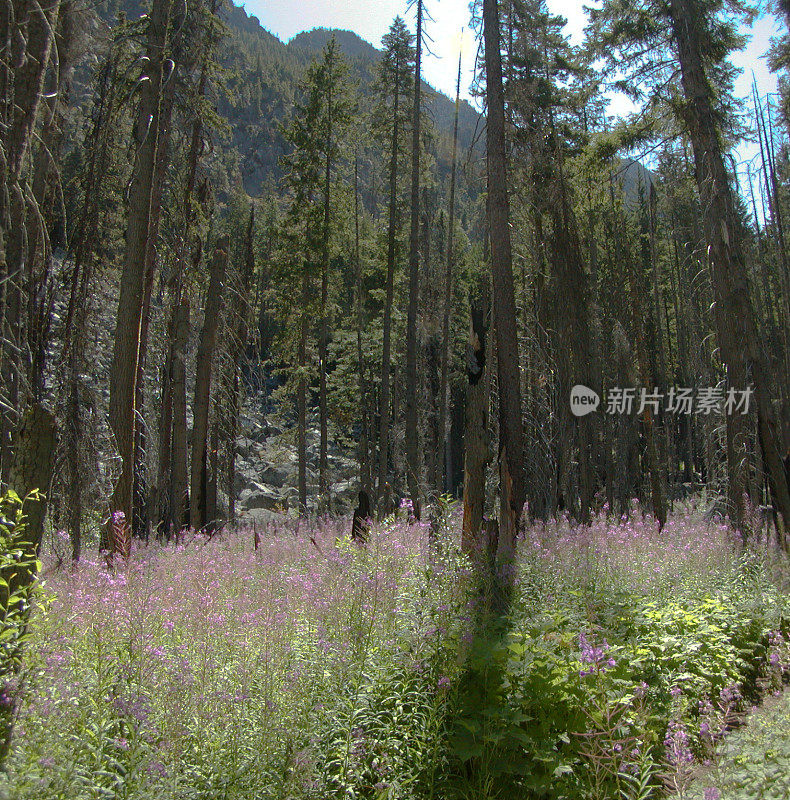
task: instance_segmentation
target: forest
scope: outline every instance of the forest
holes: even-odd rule
[[[0,800],[619,800],[790,799],[790,381],[790,2],[752,5],[742,0],[595,0],[578,42],[544,0],[473,0],[467,20],[477,54],[471,87],[458,60],[455,97],[447,97],[424,80],[444,11],[439,0],[404,1],[379,43],[349,31],[319,26],[282,41],[233,0],[1,0],[0,5]],[[779,88],[767,93],[755,77],[744,98],[734,60],[766,15],[777,24],[764,56]]]

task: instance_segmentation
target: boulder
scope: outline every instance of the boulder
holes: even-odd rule
[[[347,458],[342,456],[329,455],[328,460],[329,465],[336,478],[340,480],[348,480],[354,478],[357,474],[359,469],[358,462],[354,459]]]
[[[237,497],[248,487],[253,480],[254,473],[250,473],[249,467],[242,468],[238,465],[237,467],[234,480],[234,490]]]
[[[269,464],[264,464],[263,468],[258,474],[258,480],[264,484],[281,488],[288,483],[289,473],[285,468]]]
[[[267,426],[261,424],[256,421],[252,421],[248,428],[248,436],[256,442],[259,443],[264,443],[268,435],[268,431]]]
[[[237,456],[239,456],[247,460],[254,458],[254,452],[252,447],[252,443],[247,437],[236,441],[235,447]]]
[[[260,509],[250,509],[238,515],[237,520],[238,527],[243,528],[251,528],[254,526],[261,532],[268,527],[276,529],[286,524],[288,517],[284,514],[266,509],[258,508]]]
[[[331,492],[334,497],[344,501],[354,501],[357,499],[359,490],[357,482],[352,480],[346,480],[335,483],[331,488]]]
[[[298,463],[295,462],[285,467],[287,474],[286,486],[298,487]],[[311,467],[309,461],[306,472],[308,485],[316,483],[318,478],[318,470]]]
[[[272,487],[266,486],[254,481],[250,485],[241,492],[239,496],[239,504],[244,508],[249,510],[256,509],[262,509],[275,510],[281,508],[287,508],[288,498]]]

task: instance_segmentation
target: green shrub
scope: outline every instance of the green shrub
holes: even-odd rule
[[[0,498],[0,764],[4,760],[12,731],[14,715],[20,692],[18,677],[24,643],[30,636],[28,625],[30,614],[30,607],[37,589],[34,577],[40,568],[37,558],[31,554],[32,548],[25,542],[24,533],[23,502],[14,491],[9,491]]]
[[[788,599],[777,590],[752,554],[743,554],[724,580],[687,582],[675,591],[624,592],[617,576],[568,586],[562,574],[542,575],[538,592],[530,580],[523,581],[521,594],[508,618],[496,630],[486,622],[471,648],[450,729],[451,773],[447,780],[456,797],[598,798],[633,797],[651,791],[687,767],[670,753],[682,745],[681,762],[701,754],[700,709],[721,698],[756,697],[759,671],[766,661],[768,634],[787,619]]]

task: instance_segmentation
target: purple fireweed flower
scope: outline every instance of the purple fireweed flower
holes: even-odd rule
[[[718,788],[710,786],[705,788],[703,795],[704,800],[720,800],[721,796],[720,790]]]
[[[579,635],[579,643],[581,654],[580,661],[591,666],[580,670],[580,676],[583,677],[598,672],[602,672],[609,668],[613,668],[616,663],[614,658],[606,655],[609,649],[606,639],[602,640],[601,647],[594,647],[589,641],[585,633],[581,632]]]
[[[720,700],[722,705],[728,708],[736,703],[740,698],[740,692],[736,684],[723,688],[720,692]]]
[[[693,762],[694,758],[689,746],[689,741],[686,729],[682,722],[673,720],[668,727],[664,742],[668,761],[672,766],[680,766],[687,765]]]
[[[167,769],[162,763],[157,761],[158,762],[153,762],[148,765],[147,769],[148,775],[157,775],[163,778],[167,776]]]

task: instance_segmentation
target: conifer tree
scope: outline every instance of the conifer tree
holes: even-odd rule
[[[326,493],[327,443],[327,417],[326,372],[331,254],[331,175],[339,153],[340,133],[348,123],[352,109],[345,63],[333,37],[325,48],[320,61],[313,61],[306,71],[301,87],[303,99],[297,102],[293,120],[283,134],[293,150],[284,160],[291,197],[286,221],[289,239],[293,247],[291,265],[300,275],[301,290],[300,309],[287,302],[286,314],[295,312],[298,317],[298,334],[296,366],[297,400],[297,444],[299,467],[299,503],[301,514],[307,512],[307,473],[306,428],[308,376],[308,339],[311,319],[315,317],[311,300],[313,277],[320,279],[320,291],[318,307],[319,331],[319,377],[321,494]]]
[[[320,74],[320,88],[323,94],[322,111],[315,135],[324,137],[323,148],[324,171],[321,269],[320,325],[318,346],[319,364],[319,421],[320,431],[319,454],[319,494],[324,508],[328,509],[329,503],[327,479],[328,461],[328,429],[327,368],[330,315],[329,300],[329,288],[332,246],[331,212],[332,208],[332,176],[340,154],[340,143],[351,118],[352,108],[347,80],[347,67],[333,36],[324,50]]]
[[[674,113],[691,140],[711,278],[718,343],[729,391],[744,392],[753,381],[761,448],[775,503],[787,526],[790,515],[790,478],[781,457],[781,433],[772,404],[772,383],[755,320],[744,250],[743,227],[738,216],[731,176],[726,166],[723,133],[732,126],[732,68],[725,59],[743,41],[736,28],[739,19],[752,17],[753,11],[742,3],[719,0],[672,0],[667,5],[653,0],[608,0],[591,12],[590,36],[610,65],[626,71],[632,95],[649,94],[654,119],[664,97],[670,97],[669,110]],[[748,532],[745,498],[749,489],[747,417],[739,413],[726,414],[729,512],[734,524]]]
[[[423,0],[414,0],[416,7],[416,21],[417,27],[415,43],[416,48],[412,122],[411,186],[407,318],[406,341],[405,418],[407,482],[414,515],[419,521],[421,514],[421,502],[417,394],[418,389],[417,346],[417,321],[419,304],[420,250],[420,160],[421,140],[420,136],[421,120],[421,62],[423,47]]]
[[[390,383],[391,379],[391,343],[394,285],[400,239],[401,201],[399,179],[404,151],[403,145],[411,120],[408,109],[408,100],[412,91],[415,53],[413,45],[414,38],[400,17],[396,17],[382,41],[384,50],[375,87],[378,99],[373,127],[374,133],[388,159],[387,177],[388,193],[388,208],[385,295],[383,317],[383,340],[380,385],[378,474],[377,495],[379,514],[389,512],[387,486],[391,409]]]

